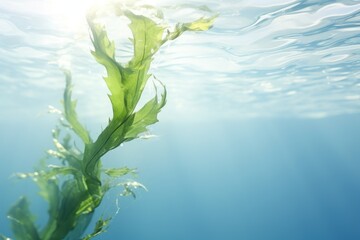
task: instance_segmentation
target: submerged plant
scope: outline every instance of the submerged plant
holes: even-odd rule
[[[146,131],[148,126],[157,122],[157,115],[165,104],[166,100],[166,91],[164,86],[158,81],[163,90],[160,96],[157,94],[142,106],[137,106],[147,81],[150,77],[149,70],[154,55],[165,42],[178,38],[184,31],[199,31],[208,30],[212,25],[215,17],[201,18],[193,22],[178,24],[171,29],[151,17],[139,14],[139,9],[116,8],[116,15],[120,15],[130,20],[129,27],[132,33],[133,55],[128,63],[122,64],[115,59],[115,43],[109,39],[105,27],[97,21],[98,16],[95,10],[89,11],[87,19],[90,30],[93,47],[91,53],[98,63],[105,67],[107,75],[104,79],[110,92],[109,96],[112,108],[113,115],[108,124],[94,141],[88,131],[78,119],[76,111],[76,101],[72,99],[72,90],[71,75],[69,71],[65,71],[66,83],[63,99],[63,107],[61,124],[53,132],[53,142],[56,149],[47,151],[48,157],[59,159],[60,165],[49,165],[44,162],[32,173],[17,175],[22,178],[30,177],[36,182],[40,189],[40,195],[49,203],[48,212],[49,217],[46,225],[39,230],[36,226],[33,216],[30,211],[27,199],[23,197],[12,207],[8,213],[13,233],[15,239],[24,240],[34,240],[89,239],[102,233],[110,222],[111,218],[98,218],[92,233],[84,234],[92,219],[93,213],[102,201],[106,192],[113,187],[122,186],[124,190],[123,195],[134,195],[133,189],[145,186],[135,181],[122,182],[112,181],[135,171],[126,167],[107,169],[102,169],[101,158],[108,152],[123,143],[138,138]],[[73,142],[71,134],[60,134],[63,128],[69,128],[83,143],[83,150],[79,149]],[[163,14],[157,9],[147,6],[146,10],[152,10],[156,13],[156,17],[161,19]]]

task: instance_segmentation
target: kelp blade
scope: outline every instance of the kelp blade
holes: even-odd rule
[[[31,214],[29,209],[29,205],[27,200],[24,196],[18,200],[18,201],[10,210],[8,213],[8,217],[11,221],[11,225],[13,233],[15,237],[15,239],[22,240],[40,240],[40,237],[38,232],[34,224],[34,218]]]
[[[38,184],[40,188],[40,195],[49,202],[49,221],[42,231],[38,231],[34,223],[34,219],[30,212],[27,200],[23,197],[10,209],[9,216],[15,238],[21,240],[42,240],[79,239],[83,234],[90,221],[95,210],[100,204],[106,192],[113,186],[121,186],[125,189],[121,196],[135,196],[133,189],[140,188],[146,189],[142,184],[135,181],[122,182],[110,186],[108,179],[116,179],[135,172],[134,170],[126,167],[109,169],[105,170],[107,179],[102,179],[101,158],[111,150],[117,148],[121,143],[141,137],[144,132],[148,131],[148,126],[157,122],[159,113],[166,103],[166,88],[158,81],[163,88],[159,95],[155,86],[155,95],[143,105],[137,106],[141,97],[146,84],[150,76],[149,71],[154,55],[165,42],[178,38],[184,31],[202,31],[210,29],[216,17],[201,18],[193,22],[177,24],[173,32],[149,17],[137,14],[129,9],[120,12],[130,21],[129,27],[133,36],[132,40],[134,51],[133,56],[130,61],[123,65],[116,60],[114,42],[109,39],[105,27],[96,21],[96,14],[90,13],[87,18],[94,48],[91,52],[97,62],[105,67],[107,75],[104,79],[110,92],[109,96],[112,108],[113,115],[108,124],[94,142],[83,124],[79,121],[76,110],[76,100],[72,99],[71,73],[65,70],[66,82],[63,101],[63,114],[64,120],[61,125],[72,130],[84,144],[84,151],[78,151],[75,143],[70,144],[70,138],[65,138],[62,143],[59,139],[59,131],[53,131],[54,143],[56,150],[48,151],[48,155],[57,158],[62,162],[61,166],[48,166],[35,173],[25,175],[33,178]],[[110,222],[110,218],[106,219],[101,218],[97,221],[94,231],[83,239],[90,239],[104,232]],[[162,12],[158,10],[157,15],[162,17]]]

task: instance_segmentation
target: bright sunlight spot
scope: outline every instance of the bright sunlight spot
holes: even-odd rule
[[[46,0],[46,8],[50,15],[60,22],[61,26],[66,27],[67,31],[74,32],[78,32],[86,29],[86,14],[89,9],[93,7],[97,8],[104,7],[107,5],[115,3],[125,5],[132,5],[138,3],[145,5],[147,4],[151,5],[160,0],[97,0]]]
[[[61,22],[65,27],[69,28],[69,31],[75,31],[84,26],[86,19],[86,13],[88,9],[101,3],[106,4],[109,0],[52,0],[48,0],[48,9],[53,16],[60,18]]]

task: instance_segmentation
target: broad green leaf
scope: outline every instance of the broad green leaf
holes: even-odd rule
[[[164,92],[161,97],[161,99],[159,102],[157,95],[152,99],[145,104],[140,110],[135,113],[134,121],[129,129],[126,134],[126,140],[129,141],[138,137],[142,133],[148,131],[147,126],[148,126],[157,122],[158,121],[157,116],[166,102],[166,90],[164,87]]]
[[[38,185],[40,189],[40,196],[41,196],[49,203],[48,212],[49,216],[49,220],[47,224],[41,232],[41,239],[49,239],[59,223],[57,220],[58,215],[59,211],[59,206],[61,198],[60,197],[60,190],[56,180],[52,179],[46,180],[42,178],[39,178],[37,182]]]
[[[114,43],[109,40],[105,27],[100,24],[94,22],[93,15],[89,14],[87,19],[92,35],[92,42],[95,49],[91,52],[97,62],[103,65],[106,69],[107,73],[107,77],[103,77],[111,94],[109,96],[112,105],[113,111],[113,118],[121,118],[125,117],[128,112],[128,109],[124,100],[124,91],[122,67],[115,59],[115,47]]]
[[[86,191],[83,189],[83,185],[79,184],[76,180],[71,179],[66,181],[65,181],[61,189],[61,201],[59,205],[59,209],[58,214],[56,220],[57,220],[56,229],[51,233],[51,237],[48,239],[63,239],[73,230],[74,230],[79,222],[80,216],[87,214],[93,211],[96,206],[98,206],[100,199],[97,200]]]
[[[81,214],[77,220],[75,227],[71,231],[66,237],[64,240],[80,240],[84,234],[84,233],[88,227],[91,222],[93,216],[93,212],[91,213],[85,214]]]
[[[71,74],[68,70],[63,70],[66,77],[66,87],[64,93],[63,106],[64,104],[64,116],[70,125],[72,129],[82,140],[85,144],[87,144],[91,142],[91,140],[88,132],[82,125],[78,120],[76,112],[76,101],[72,101],[71,97],[72,91],[71,78]]]
[[[128,91],[127,93],[126,100],[131,107],[131,112],[135,109],[142,94],[144,88],[150,76],[148,73],[153,56],[159,49],[162,43],[162,38],[165,30],[164,26],[156,23],[151,19],[147,17],[135,14],[130,11],[126,11],[124,15],[131,20],[129,27],[133,35],[134,56],[127,65],[128,71],[126,71],[126,78],[124,82]]]
[[[19,199],[19,200],[10,210],[8,213],[8,217],[11,221],[12,230],[16,239],[21,240],[40,240],[39,234],[34,224],[34,218],[31,214],[29,208],[27,199],[23,197]]]

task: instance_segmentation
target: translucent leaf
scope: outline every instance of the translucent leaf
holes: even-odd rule
[[[136,174],[136,170],[135,169],[131,169],[127,167],[123,167],[121,168],[117,168],[105,169],[104,171],[108,176],[117,178],[120,177],[124,176],[130,173],[134,174],[135,172]]]
[[[37,182],[37,183],[40,188],[40,196],[42,196],[49,204],[48,208],[49,220],[47,224],[44,228],[41,233],[41,239],[49,239],[54,230],[55,230],[58,223],[57,219],[59,212],[59,206],[61,198],[60,199],[61,196],[59,188],[57,183],[54,179],[47,180],[40,178]]]
[[[203,17],[193,22],[183,24],[182,27],[183,30],[194,31],[204,31],[208,30],[212,27],[214,22],[218,15],[216,15],[214,16],[209,18],[205,18]]]
[[[13,233],[16,239],[27,240],[40,240],[40,237],[38,232],[34,224],[34,218],[31,214],[29,208],[27,199],[23,197],[19,199],[19,200],[10,210],[8,213],[8,217],[11,221],[11,225]]]
[[[168,40],[173,40],[180,36],[180,35],[186,31],[205,31],[209,29],[213,26],[214,22],[218,15],[215,15],[209,18],[205,18],[203,17],[193,22],[184,23],[180,24],[181,23],[177,24],[174,31],[169,31],[164,41],[165,42]]]
[[[64,98],[63,102],[64,108],[64,115],[66,119],[69,123],[72,129],[82,140],[85,144],[89,144],[91,140],[88,132],[82,125],[78,120],[76,112],[76,102],[71,99],[72,90],[71,79],[71,74],[68,70],[63,70],[66,77],[66,87],[64,93]]]

